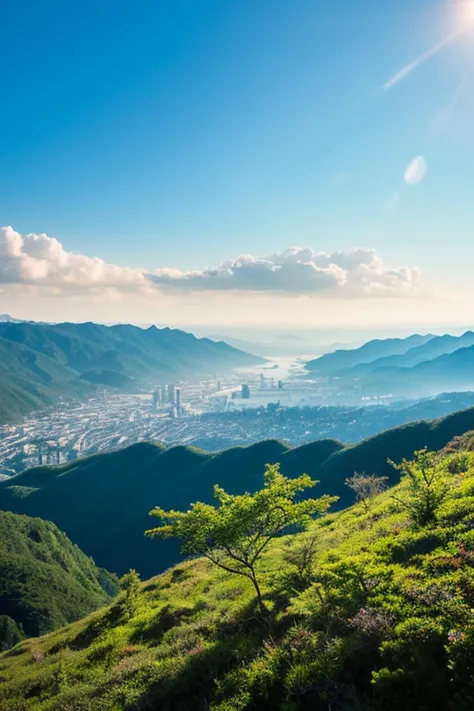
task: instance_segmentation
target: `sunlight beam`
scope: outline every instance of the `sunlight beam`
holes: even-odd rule
[[[393,87],[417,68],[431,58],[456,39],[461,33],[461,31],[456,31],[446,37],[416,59],[405,66],[386,83],[383,87],[385,92]]]

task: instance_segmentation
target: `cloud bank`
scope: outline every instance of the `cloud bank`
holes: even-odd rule
[[[329,252],[317,252],[310,248],[293,248],[264,257],[245,255],[223,262],[219,267],[185,272],[174,269],[157,269],[151,273],[145,270],[108,264],[101,259],[67,252],[59,241],[44,234],[21,235],[9,226],[0,230],[0,285],[9,286],[28,285],[67,293],[134,292],[170,292],[179,293],[202,292],[230,292],[290,295],[314,295],[344,298],[355,297],[389,297],[412,296],[421,291],[421,275],[417,268],[404,267],[388,268],[373,249],[357,249]]]
[[[0,232],[0,285],[31,285],[73,292],[83,292],[100,290],[115,289],[126,292],[148,289],[150,285],[146,275],[140,270],[108,264],[101,259],[67,252],[59,241],[44,234],[28,234],[23,236],[9,227],[3,227]]]
[[[151,277],[157,286],[185,291],[236,291],[273,293],[298,295],[327,294],[343,296],[396,296],[412,294],[420,288],[422,278],[418,269],[403,267],[388,270],[373,249],[356,249],[333,252],[317,252],[309,248],[292,248],[263,258],[246,255],[223,263],[217,268],[186,272],[174,270],[157,270]]]

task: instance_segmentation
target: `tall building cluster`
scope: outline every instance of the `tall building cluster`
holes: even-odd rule
[[[163,406],[170,405],[173,411],[176,407],[176,414],[180,414],[182,409],[181,406],[181,389],[173,383],[166,384],[163,384],[154,388],[152,395],[152,410],[156,411]]]

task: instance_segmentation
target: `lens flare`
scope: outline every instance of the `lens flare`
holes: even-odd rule
[[[386,91],[393,87],[419,67],[436,55],[446,47],[463,36],[474,31],[474,0],[451,0],[451,5],[454,9],[453,16],[453,23],[454,27],[449,34],[442,39],[436,44],[418,57],[406,65],[384,84],[383,89]]]
[[[474,28],[474,0],[462,0],[456,3],[458,11],[458,21],[461,29],[468,30],[466,29]]]

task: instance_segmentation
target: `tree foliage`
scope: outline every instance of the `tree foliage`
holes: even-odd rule
[[[24,633],[20,625],[7,615],[0,614],[0,652],[6,650],[15,645],[25,637]]]
[[[130,571],[123,576],[119,581],[123,594],[121,605],[126,617],[130,619],[133,615],[135,611],[139,592],[141,584],[140,582],[140,578],[136,570],[130,568]]]
[[[264,475],[264,487],[254,494],[231,495],[218,486],[214,486],[214,495],[217,501],[216,506],[199,502],[194,504],[185,512],[155,508],[150,513],[163,521],[162,525],[146,532],[151,537],[178,537],[181,541],[182,553],[186,555],[203,554],[216,565],[231,573],[247,577],[254,586],[260,608],[265,609],[256,572],[256,563],[271,540],[292,526],[307,526],[314,515],[325,513],[337,497],[323,496],[317,499],[296,500],[299,493],[317,484],[306,474],[291,480],[280,473],[279,464],[267,465]]]
[[[445,468],[440,464],[438,453],[429,451],[426,447],[415,452],[413,460],[403,459],[400,464],[390,463],[402,474],[402,480],[408,484],[408,499],[394,498],[409,510],[414,521],[420,525],[425,525],[435,521],[440,507],[447,498],[449,491],[449,481],[447,477]]]

